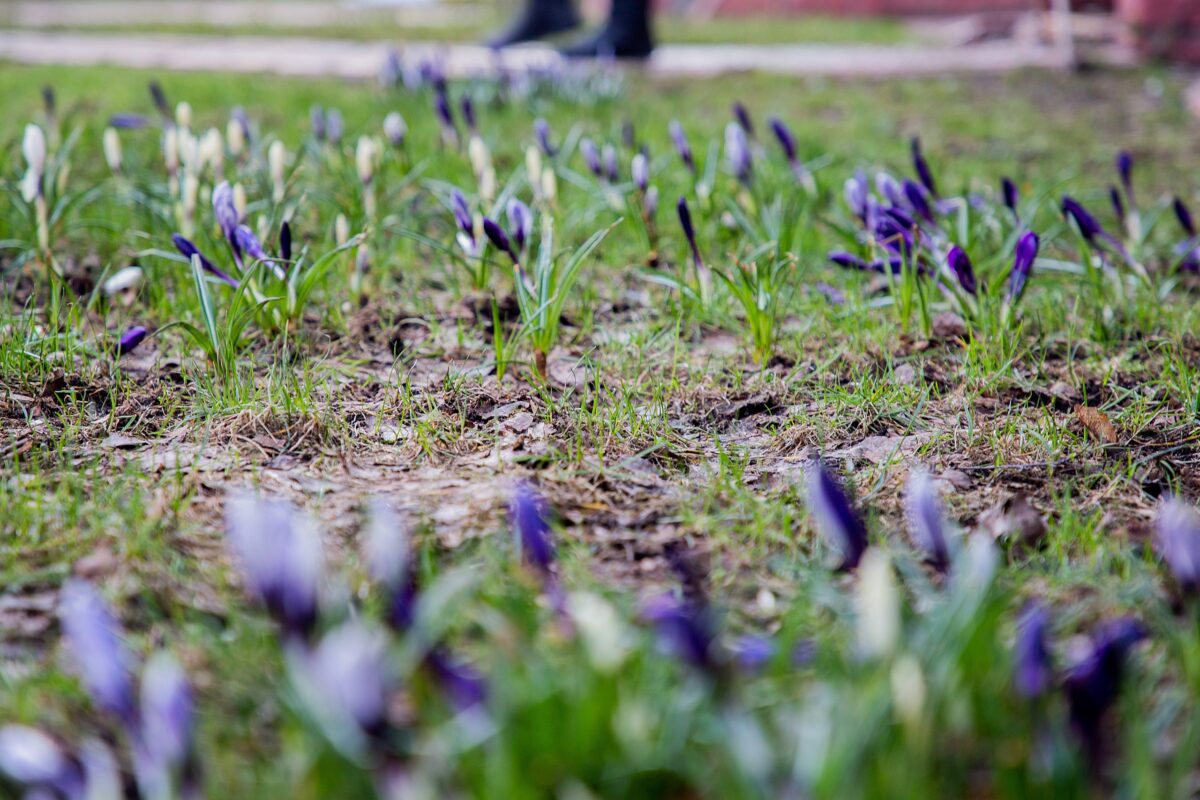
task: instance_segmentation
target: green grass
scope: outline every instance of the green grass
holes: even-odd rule
[[[493,252],[486,291],[460,265],[447,186],[478,196],[468,155],[441,146],[428,92],[387,92],[361,84],[205,74],[160,75],[169,98],[192,104],[195,131],[224,127],[233,106],[244,106],[255,129],[248,163],[224,165],[250,198],[249,223],[273,254],[284,212],[311,261],[334,249],[337,214],[370,245],[369,270],[355,277],[352,245],[288,326],[259,301],[242,337],[217,337],[233,357],[220,368],[176,325],[117,360],[111,343],[129,325],[205,324],[189,265],[165,256],[174,230],[157,130],[122,131],[125,173],[113,179],[101,156],[101,131],[112,112],[152,112],[143,71],[4,66],[2,230],[5,299],[0,318],[0,505],[0,554],[6,595],[32,603],[32,612],[1,610],[7,655],[0,671],[0,719],[41,725],[73,743],[97,733],[122,747],[120,728],[95,708],[74,676],[47,607],[72,569],[103,587],[139,659],[164,646],[177,655],[197,687],[199,747],[211,796],[371,796],[372,751],[338,752],[291,683],[269,620],[246,596],[225,544],[222,518],[228,493],[249,486],[296,503],[319,520],[328,575],[324,629],[352,616],[375,620],[383,603],[361,559],[365,503],[379,495],[409,513],[426,606],[416,634],[395,638],[391,654],[402,685],[388,710],[393,735],[383,747],[433,797],[664,797],[1185,796],[1193,777],[1200,638],[1150,540],[1156,500],[1165,492],[1200,493],[1195,434],[1199,403],[1196,287],[1163,266],[1176,236],[1168,197],[1196,198],[1197,158],[1176,75],[1141,71],[856,82],[737,75],[698,82],[628,76],[616,97],[574,85],[500,103],[489,84],[451,85],[453,98],[471,91],[499,187],[533,203],[525,167],[533,117],[545,117],[559,145],[555,239],[566,255],[621,216],[569,291],[545,383],[532,375],[535,339],[518,320],[509,262]],[[1047,262],[1034,272],[1014,325],[979,324],[971,336],[937,337],[891,298],[913,289],[935,314],[958,308],[912,276],[891,285],[828,265],[826,252],[844,246],[843,182],[859,168],[909,175],[908,137],[919,134],[945,195],[984,198],[960,240],[995,290],[1007,277],[1012,222],[995,208],[1000,176],[1016,178]],[[1032,597],[1049,607],[1056,663],[1066,665],[1074,637],[1119,614],[1142,618],[1152,635],[1129,662],[1127,688],[1104,728],[1110,751],[1090,778],[1058,694],[1025,704],[1011,690],[1015,614]],[[892,652],[866,659],[858,652],[858,577],[832,573],[834,556],[805,507],[804,465],[819,452],[840,473],[896,575],[901,632]],[[950,581],[934,575],[914,549],[902,508],[903,483],[917,461],[943,475],[946,512],[965,530],[987,526],[988,511],[1023,494],[1047,523],[1035,542],[999,541],[996,573],[960,561]],[[644,597],[678,583],[670,565],[678,551],[696,563],[718,614],[722,649],[744,633],[772,636],[777,655],[757,674],[721,667],[706,677],[661,654],[636,611]],[[50,199],[77,198],[52,225],[51,251],[77,288],[136,261],[146,279],[129,303],[61,288],[37,259],[30,210],[17,193],[24,123],[40,118],[40,86],[55,87],[71,169]],[[1153,282],[1089,285],[1078,275],[1079,249],[1056,209],[1061,193],[1078,195],[1114,229],[1105,194],[1118,148],[1132,148],[1147,240],[1134,248],[1153,269]],[[616,672],[596,653],[585,618],[565,626],[533,574],[519,565],[500,510],[516,479],[532,480],[560,512],[558,577],[566,593],[594,592],[615,608],[601,655],[624,655]],[[752,260],[772,267],[767,319],[774,337],[757,361],[744,305],[719,281],[705,306],[652,279],[692,280],[673,205],[687,196],[707,265],[730,275]],[[641,197],[628,185],[598,186],[577,153],[582,136],[617,145],[626,121],[647,149],[660,197],[656,235],[640,222]],[[418,664],[421,636],[439,637],[488,677],[488,718],[455,712]],[[404,153],[385,147],[371,184],[379,212],[370,218],[356,171],[354,145],[395,109],[409,122]],[[732,102],[747,104],[757,126],[754,188],[741,188],[720,160]],[[765,124],[771,114],[790,123],[818,192],[799,191]],[[707,191],[698,191],[669,146],[668,120],[682,121],[701,165],[716,159]],[[234,270],[202,191],[192,237],[211,259]],[[309,109],[317,103],[344,113],[346,140],[337,148],[309,137]],[[279,137],[293,159],[283,203],[274,202],[265,148]],[[1075,404],[1103,409],[1119,439],[1107,447],[1078,420]],[[515,361],[502,381],[494,377],[493,298]],[[216,322],[230,319],[233,292],[209,283]],[[816,287],[823,282],[846,296],[835,305]],[[633,153],[620,147],[622,177]],[[790,658],[801,642],[812,660]]]

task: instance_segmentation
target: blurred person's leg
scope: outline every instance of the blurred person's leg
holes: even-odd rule
[[[650,0],[613,0],[608,20],[600,30],[584,39],[560,50],[567,57],[592,57],[645,58],[650,54],[654,46],[650,23]]]
[[[575,11],[571,0],[525,0],[526,6],[509,28],[488,42],[489,46],[498,48],[539,39],[575,28],[579,23],[579,18]]]

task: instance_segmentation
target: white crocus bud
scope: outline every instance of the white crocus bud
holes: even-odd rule
[[[187,131],[180,129],[177,136],[179,162],[187,171],[198,172],[199,146],[196,137]]]
[[[588,592],[575,592],[567,598],[567,611],[579,632],[592,665],[601,673],[612,673],[621,666],[631,648],[632,636],[614,607],[599,595]]]
[[[893,706],[900,721],[910,728],[919,727],[926,698],[926,683],[920,663],[912,656],[905,654],[896,660],[889,675],[893,700]]]
[[[176,125],[185,130],[191,128],[192,118],[192,109],[189,103],[185,101],[181,101],[176,108],[175,115]]]
[[[369,185],[374,177],[375,159],[375,148],[372,139],[366,136],[361,136],[357,142],[356,151],[356,165],[360,181],[365,185]]]
[[[345,245],[349,239],[349,222],[345,214],[339,213],[335,220],[335,243],[340,247]]]
[[[223,172],[224,160],[224,143],[220,133],[216,128],[210,128],[205,132],[200,146],[201,154],[201,163],[210,165],[215,175]]]
[[[542,158],[540,149],[537,146],[531,145],[527,147],[525,154],[525,160],[527,175],[530,182],[535,188],[535,191],[541,187],[538,186],[542,172]]]
[[[165,130],[163,137],[163,142],[162,146],[164,162],[169,174],[173,175],[178,171],[179,165],[179,143],[178,131],[173,127]]]
[[[139,285],[143,277],[143,270],[136,266],[128,266],[116,272],[103,283],[102,290],[107,297],[132,289]]]
[[[21,186],[22,195],[26,202],[32,202],[41,192],[41,185],[45,170],[47,155],[47,150],[44,132],[38,125],[30,123],[26,126],[22,143],[22,150],[27,166],[26,174]]]
[[[546,202],[551,205],[555,205],[557,198],[557,179],[556,174],[552,168],[548,166],[542,171],[541,178],[541,183],[542,195]]]
[[[487,146],[480,136],[472,136],[468,145],[468,152],[469,158],[472,168],[477,180],[481,179],[485,171],[491,168],[491,160],[490,153]]]
[[[122,150],[119,135],[116,129],[108,126],[103,133],[102,141],[104,156],[108,166],[114,174],[119,174],[122,169]]]
[[[900,634],[900,615],[898,591],[889,559],[880,549],[868,548],[858,568],[858,582],[856,588],[856,598],[858,618],[857,631],[858,644],[861,654],[868,658],[882,658],[891,654],[895,648]]]
[[[241,183],[235,183],[233,186],[233,201],[237,214],[239,222],[245,219],[247,215],[248,200],[245,189]]]
[[[481,199],[488,205],[495,201],[497,189],[497,178],[495,170],[489,166],[484,171],[479,178],[479,191]]]
[[[236,158],[240,156],[245,149],[246,145],[245,131],[238,119],[231,118],[228,122],[226,128],[226,140],[230,154]]]
[[[182,182],[182,204],[183,226],[185,230],[185,234],[190,236],[194,230],[193,222],[195,215],[199,190],[199,178],[191,171],[185,173]]]
[[[393,146],[398,147],[402,145],[407,132],[406,122],[399,112],[393,111],[385,117],[383,125],[383,131],[388,140]]]
[[[268,162],[273,185],[273,198],[276,203],[283,201],[285,187],[285,173],[287,154],[282,141],[274,140],[268,150]]]

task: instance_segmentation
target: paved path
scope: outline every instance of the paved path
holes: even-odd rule
[[[439,55],[450,76],[477,74],[494,66],[496,57],[485,48],[469,45],[343,41],[334,39],[72,33],[2,30],[0,34],[0,60],[31,64],[110,65],[173,70],[210,70],[275,73],[284,75],[371,78],[378,74],[389,47],[399,46],[407,59]],[[959,47],[782,45],[770,46],[714,45],[666,45],[657,50],[645,69],[656,75],[700,76],[743,71],[759,71],[799,75],[872,76],[939,74],[958,72],[1003,72],[1025,67],[1064,68],[1062,52],[1053,48],[1006,41]],[[557,63],[560,58],[548,47],[528,46],[504,52],[504,64],[512,69]]]

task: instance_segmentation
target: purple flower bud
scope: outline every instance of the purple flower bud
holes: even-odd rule
[[[862,222],[864,226],[868,224],[868,218],[870,214],[870,204],[871,200],[870,189],[865,172],[859,169],[852,178],[847,179],[844,188],[844,199],[852,214]]]
[[[641,616],[656,627],[660,641],[672,654],[701,671],[714,676],[718,671],[714,651],[715,636],[708,608],[700,603],[680,600],[668,593],[651,599],[643,608]]]
[[[326,121],[324,109],[318,105],[314,105],[310,110],[310,122],[313,138],[319,142],[326,140]]]
[[[143,326],[130,326],[121,336],[118,342],[117,349],[117,353],[118,357],[128,354],[138,347],[147,337],[149,332],[147,328]]]
[[[170,768],[178,767],[187,759],[192,748],[193,702],[186,676],[180,664],[169,654],[161,651],[148,662],[143,672],[141,687],[141,723],[142,741],[153,762]]]
[[[415,562],[412,557],[410,536],[405,526],[392,510],[379,500],[371,504],[369,525],[365,536],[364,555],[371,578],[387,592],[387,623],[393,630],[404,632],[410,629],[415,618],[417,595],[417,575]]]
[[[783,121],[777,117],[771,117],[768,124],[780,145],[789,163],[795,163],[797,156],[796,142],[793,134]]]
[[[657,186],[651,186],[646,191],[643,202],[643,211],[646,218],[652,220],[656,217],[658,208],[659,194]]]
[[[1200,591],[1200,516],[1195,509],[1177,498],[1173,497],[1165,501],[1159,509],[1157,519],[1157,548],[1170,568],[1181,590],[1188,594],[1194,594]]]
[[[738,101],[733,103],[731,110],[736,122],[749,137],[753,137],[755,132],[753,124],[747,108],[742,102]]]
[[[1037,234],[1032,231],[1027,231],[1019,239],[1016,246],[1013,266],[1010,275],[1008,289],[1008,299],[1012,302],[1020,299],[1038,253],[1040,245],[1040,240]]]
[[[267,255],[256,235],[246,225],[238,225],[234,232],[234,238],[238,246],[239,250],[256,259],[263,261],[267,261],[269,257]]]
[[[1192,215],[1187,206],[1181,198],[1175,197],[1173,200],[1173,211],[1181,227],[1189,237],[1195,237],[1197,232]]]
[[[244,107],[240,106],[235,106],[231,111],[231,118],[237,125],[240,129],[245,139],[249,141],[251,137],[250,122]]]
[[[685,198],[681,196],[678,201],[677,206],[677,210],[680,224],[690,248],[692,255],[697,267],[703,266],[703,261],[698,246],[695,231],[689,209]]]
[[[1117,155],[1115,161],[1116,168],[1127,197],[1132,201],[1133,197],[1132,172],[1134,161],[1132,154],[1126,150],[1122,150]]]
[[[959,246],[953,245],[948,253],[947,258],[947,266],[957,278],[964,291],[973,296],[977,294],[977,282],[969,256]]]
[[[451,195],[451,207],[457,223],[460,229],[465,233],[472,236],[474,235],[474,223],[472,214],[467,200],[461,191],[454,189]]]
[[[149,121],[144,115],[133,113],[128,113],[122,112],[111,115],[108,121],[108,126],[118,129],[132,130],[145,128],[149,125]]]
[[[912,159],[915,170],[922,185],[932,196],[937,197],[938,193],[932,172],[923,154],[920,141],[918,137],[914,137],[911,141],[911,151]]]
[[[1002,192],[1004,204],[1014,215],[1018,215],[1019,195],[1019,191],[1017,185],[1008,177],[1002,178]]]
[[[928,200],[925,188],[921,185],[911,180],[905,179],[902,185],[905,198],[912,209],[922,218],[931,223],[935,222],[933,212]]]
[[[894,207],[904,206],[907,202],[905,198],[903,190],[899,182],[889,174],[885,172],[878,172],[875,177],[876,191]]]
[[[1109,193],[1110,201],[1115,215],[1120,224],[1124,225],[1126,215],[1126,211],[1120,191],[1114,186],[1109,186]]]
[[[775,653],[775,644],[769,639],[763,637],[751,635],[744,635],[735,641],[732,648],[735,661],[742,670],[749,672],[759,672],[771,659]]]
[[[239,561],[249,589],[261,602],[287,635],[308,638],[314,630],[319,612],[318,599],[322,568],[321,544],[316,530],[284,500],[265,500],[249,495],[237,495],[226,503],[226,529],[230,544]]]
[[[325,135],[330,143],[336,145],[340,144],[343,136],[344,128],[343,118],[339,109],[331,109],[326,113],[325,126]]]
[[[506,211],[510,230],[512,230],[517,251],[523,252],[531,237],[533,221],[532,213],[527,205],[516,198],[511,198],[508,203]]]
[[[351,619],[324,635],[316,647],[306,658],[301,667],[315,694],[314,701],[322,703],[327,709],[351,721],[366,735],[374,737],[384,734],[387,727],[387,711],[391,688],[387,659],[387,641],[380,630],[368,628],[360,621]]]
[[[640,192],[646,192],[649,180],[649,163],[645,153],[638,153],[633,157],[631,165],[631,175],[633,180]]]
[[[453,132],[456,136],[457,130],[451,108],[450,103],[445,91],[438,91],[435,95],[434,101],[435,113],[444,132]]]
[[[472,667],[451,657],[444,648],[438,647],[430,651],[424,660],[424,664],[453,706],[461,712],[484,704],[487,699],[487,686],[483,677]]]
[[[461,115],[468,129],[473,132],[476,131],[476,117],[473,102],[469,95],[463,95],[460,101],[460,109]]]
[[[752,156],[744,129],[736,123],[729,123],[725,130],[725,151],[726,161],[729,168],[741,183],[748,184],[752,176]]]
[[[637,146],[637,141],[635,127],[631,120],[627,119],[623,121],[621,131],[621,137],[624,147],[630,150],[634,150]]]
[[[1062,213],[1074,222],[1082,236],[1091,244],[1096,244],[1096,239],[1104,234],[1103,229],[1097,220],[1087,210],[1083,205],[1070,196],[1064,196],[1062,200]]]
[[[526,484],[520,484],[515,491],[508,508],[509,524],[516,536],[519,551],[524,562],[528,564],[544,576],[550,576],[555,556],[555,549],[552,539],[552,534],[547,518],[549,509],[544,499]]]
[[[89,582],[72,578],[64,584],[60,597],[59,615],[63,632],[70,646],[76,666],[92,700],[100,708],[120,720],[127,728],[132,729],[136,722],[137,716],[128,666],[128,656],[120,640],[120,631],[107,606]]]
[[[198,249],[193,243],[178,233],[172,235],[172,241],[179,252],[190,260],[194,256],[198,257],[202,268],[221,281],[235,289],[239,287],[239,282],[212,264]]]
[[[280,252],[281,259],[285,262],[290,262],[292,259],[292,236],[290,223],[286,220],[281,223],[279,238]]]
[[[552,157],[556,154],[556,148],[552,145],[550,128],[545,119],[540,118],[534,121],[534,127],[535,137],[539,147],[545,156]]]
[[[1047,638],[1048,617],[1043,607],[1035,602],[1030,602],[1022,611],[1017,623],[1017,636],[1014,648],[1014,683],[1017,694],[1028,699],[1039,697],[1047,691],[1053,678],[1053,668]]]
[[[1091,650],[1068,669],[1064,684],[1072,726],[1083,741],[1090,759],[1094,760],[1101,750],[1102,720],[1119,695],[1127,653],[1148,634],[1143,625],[1136,620],[1125,618],[1103,623],[1092,635]]]
[[[588,169],[598,178],[603,177],[603,167],[598,150],[594,142],[590,138],[585,138],[580,142],[579,149],[582,156]]]
[[[606,144],[602,150],[602,160],[606,179],[612,183],[617,183],[620,179],[619,167],[616,149],[612,145]]]
[[[939,572],[944,573],[948,570],[950,563],[949,539],[946,522],[934,482],[927,471],[921,469],[914,469],[909,479],[906,496],[907,512],[910,530],[913,539]]]
[[[152,98],[153,103],[160,114],[169,124],[173,124],[173,113],[170,105],[167,100],[165,93],[158,81],[153,80],[148,83],[148,88]]]
[[[684,165],[695,175],[696,167],[693,156],[692,150],[682,126],[677,120],[672,120],[669,125],[669,133],[676,151]]]
[[[830,475],[821,462],[817,461],[810,467],[808,481],[808,504],[819,531],[841,554],[842,560],[837,570],[846,571],[856,569],[868,545],[866,529],[851,505],[841,485]]]
[[[235,242],[235,232],[240,221],[234,198],[234,193],[232,187],[228,181],[222,181],[213,189],[212,200],[213,210],[223,235],[231,244]]]
[[[79,768],[54,739],[40,730],[22,725],[8,724],[0,728],[0,773],[12,781],[29,789],[24,798],[57,797],[80,797],[84,795],[83,778]]]
[[[484,232],[495,247],[508,255],[514,264],[520,261],[510,241],[508,236],[500,225],[486,216],[483,221]]]

